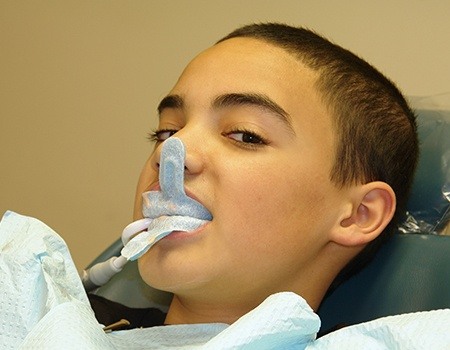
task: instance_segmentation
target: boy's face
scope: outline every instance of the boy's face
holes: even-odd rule
[[[186,192],[202,203],[213,214],[213,220],[196,232],[170,235],[156,244],[139,261],[140,272],[146,282],[157,288],[173,292],[180,296],[214,303],[239,301],[253,306],[273,292],[289,290],[305,295],[311,281],[317,277],[322,248],[329,242],[329,230],[336,222],[344,191],[336,188],[330,181],[330,170],[333,164],[335,143],[330,116],[314,87],[317,75],[284,50],[256,39],[238,38],[225,41],[203,52],[188,65],[169,95],[177,98],[165,99],[161,105],[159,129],[175,131],[185,145],[187,153],[185,183]],[[161,144],[158,144],[144,167],[137,190],[135,217],[141,216],[141,193],[156,188],[158,181],[158,166]],[[163,140],[170,134],[162,132],[158,134]]]

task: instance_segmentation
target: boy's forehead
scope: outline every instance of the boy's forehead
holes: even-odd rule
[[[197,87],[204,91],[209,89],[216,90],[216,94],[233,93],[258,93],[268,95],[273,99],[277,101],[289,100],[312,101],[311,95],[317,95],[315,84],[318,77],[318,73],[304,65],[297,57],[280,47],[259,39],[238,37],[223,41],[205,50],[195,57],[187,66],[181,75],[173,91],[186,90],[194,91]]]
[[[291,53],[280,47],[259,39],[238,37],[223,41],[205,50],[195,57],[187,66],[170,94],[179,95],[186,99],[187,105],[191,99],[198,103],[200,97],[205,97],[204,106],[209,105],[212,100],[220,95],[235,93],[249,93],[267,96],[289,114],[294,121],[298,120],[301,124],[314,122],[319,125],[321,116],[326,116],[326,127],[331,127],[329,114],[321,96],[316,87],[316,82],[320,74],[308,67]]]

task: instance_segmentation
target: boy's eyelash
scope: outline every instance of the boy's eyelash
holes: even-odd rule
[[[146,137],[147,141],[152,142],[156,141],[155,140],[156,135],[154,131],[151,131],[147,133]]]
[[[270,142],[266,139],[258,134],[254,132],[244,128],[239,128],[226,132],[221,135],[228,136],[234,134],[240,133],[250,135],[250,136],[260,140],[260,143],[255,143],[239,141],[232,138],[229,140],[233,141],[241,147],[249,149],[256,149],[268,145]],[[156,129],[149,132],[146,137],[148,141],[153,142],[161,142],[165,141],[161,139],[161,134],[168,132],[173,134],[169,136],[169,137],[176,133],[179,130],[167,129]]]
[[[258,134],[253,131],[243,128],[238,128],[233,130],[232,130],[225,133],[224,135],[227,136],[234,134],[240,133],[249,135],[256,138],[260,140],[260,143],[255,143],[239,141],[235,140],[231,138],[230,139],[240,146],[244,148],[251,149],[256,149],[265,146],[269,145],[270,143],[266,138]]]
[[[158,136],[158,132],[155,130],[151,130],[153,131],[148,132],[146,138],[149,142],[153,142],[157,141]]]
[[[148,141],[153,142],[159,142],[164,141],[160,139],[160,135],[163,133],[167,132],[171,132],[176,133],[177,131],[178,130],[168,129],[156,129],[149,132],[148,131],[147,137],[146,137]]]

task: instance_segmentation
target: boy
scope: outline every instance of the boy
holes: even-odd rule
[[[173,293],[174,297],[164,320],[164,324],[217,323],[232,323],[253,309],[273,293],[290,291],[302,296],[315,311],[334,280],[346,277],[368,260],[382,241],[392,233],[404,208],[417,160],[418,149],[415,116],[396,87],[371,66],[348,51],[307,30],[278,24],[259,24],[238,29],[196,57],[187,67],[171,91],[159,104],[159,127],[151,136],[156,142],[155,149],[145,165],[138,184],[135,205],[135,219],[141,218],[142,192],[158,189],[158,172],[161,143],[173,135],[181,139],[186,148],[185,175],[186,194],[204,205],[212,213],[213,221],[193,232],[170,235],[151,248],[139,261],[140,275],[150,286]]]

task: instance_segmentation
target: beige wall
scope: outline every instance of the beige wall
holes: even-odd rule
[[[77,266],[81,268],[119,236],[124,226],[130,222],[135,184],[141,166],[152,148],[145,140],[146,132],[155,126],[155,107],[159,99],[168,91],[183,67],[193,55],[239,25],[255,21],[281,21],[310,27],[365,57],[394,79],[408,95],[433,95],[450,91],[450,20],[450,1],[316,1],[245,1],[239,0],[205,1],[11,1],[0,0],[0,212],[9,209],[39,218],[59,232],[68,243]]]

